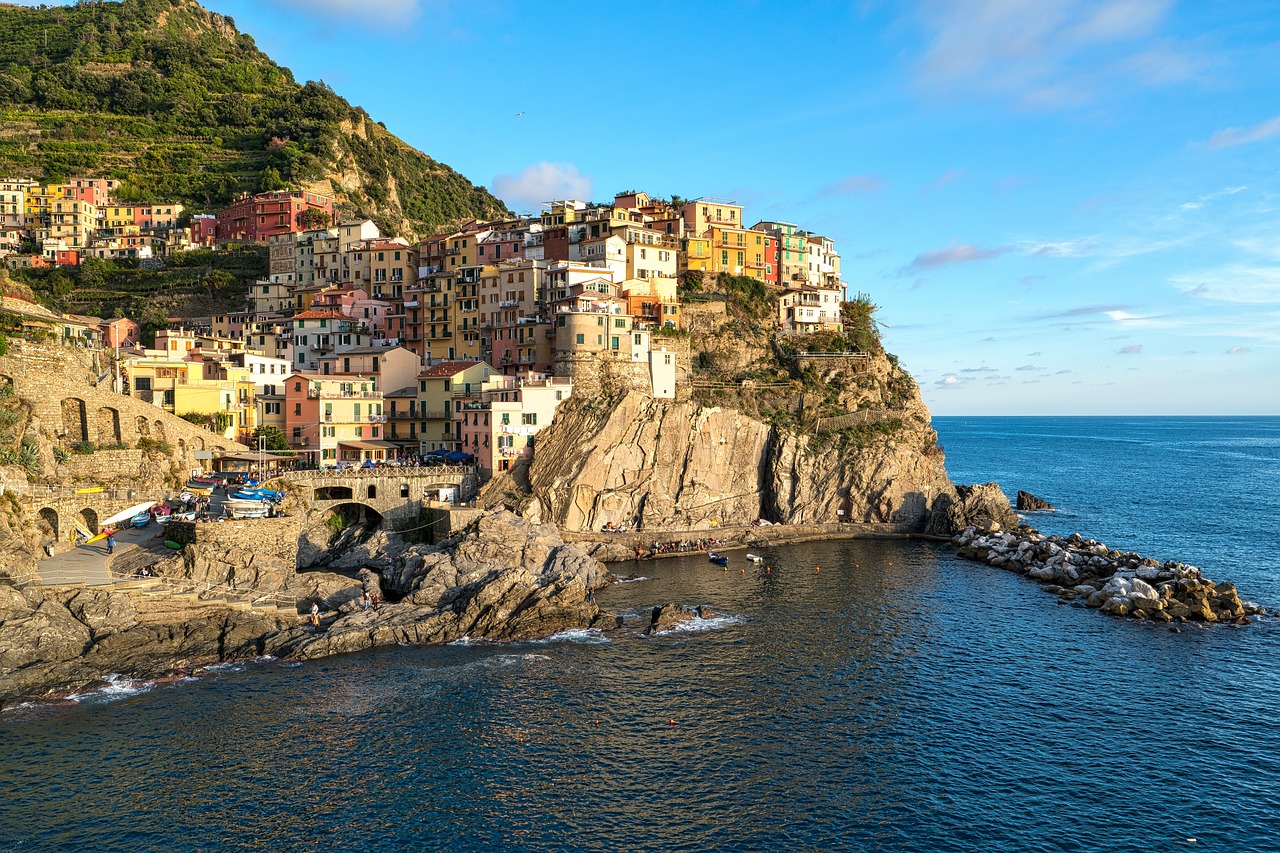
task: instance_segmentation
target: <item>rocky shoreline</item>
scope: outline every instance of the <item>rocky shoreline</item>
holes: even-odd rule
[[[1024,524],[1013,531],[967,527],[952,538],[960,556],[1029,577],[1065,602],[1073,602],[1115,616],[1166,623],[1196,622],[1247,625],[1255,615],[1280,615],[1255,603],[1241,601],[1234,584],[1206,579],[1199,568],[1174,561],[1163,562],[1131,552],[1122,552],[1076,533],[1066,537],[1048,536]]]

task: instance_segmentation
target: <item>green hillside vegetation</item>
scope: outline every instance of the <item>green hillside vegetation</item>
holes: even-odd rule
[[[45,268],[12,270],[0,279],[6,292],[30,298],[55,311],[107,318],[122,316],[129,317],[140,323],[144,343],[152,344],[156,330],[165,326],[171,317],[193,317],[244,310],[250,285],[267,272],[266,250],[258,247],[240,247],[223,251],[201,250],[173,254],[163,269],[141,269],[136,261],[87,258],[78,268]]]
[[[483,188],[404,143],[319,81],[301,84],[257,48],[251,36],[237,31],[231,18],[210,13],[191,0],[124,0],[39,9],[0,4],[0,175],[59,181],[75,176],[116,178],[126,182],[123,199],[179,201],[205,211],[224,204],[237,194],[295,186],[332,193],[345,214],[370,216],[388,231],[417,237],[463,219],[505,216],[506,207]]]

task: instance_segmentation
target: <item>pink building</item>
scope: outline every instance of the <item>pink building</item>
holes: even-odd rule
[[[393,303],[387,300],[366,298],[353,300],[342,312],[347,316],[362,321],[369,329],[373,340],[385,340],[388,336],[388,318],[393,310]]]
[[[216,240],[216,231],[217,221],[215,216],[210,214],[197,214],[192,217],[191,232],[191,239],[193,243],[203,246],[212,246]]]
[[[118,318],[104,321],[100,324],[104,347],[111,348],[127,348],[135,346],[140,340],[140,326],[134,321],[127,318]]]

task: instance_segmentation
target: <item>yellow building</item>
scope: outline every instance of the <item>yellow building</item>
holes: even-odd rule
[[[419,374],[417,399],[419,452],[424,454],[432,450],[455,450],[460,437],[456,434],[452,420],[455,409],[455,395],[479,394],[494,372],[487,363],[476,361],[446,361],[427,368]]]
[[[691,271],[698,271],[710,274],[712,266],[712,240],[708,237],[697,237],[689,236],[681,240],[681,249],[678,256],[678,268],[680,272]]]
[[[222,412],[230,416],[224,438],[234,438],[254,429],[259,421],[254,381],[243,368],[229,368],[216,362],[188,361],[166,356],[149,356],[128,361],[123,365],[129,395],[162,408],[176,415],[197,414],[215,417]]]
[[[743,214],[743,207],[732,201],[710,198],[701,198],[683,205],[681,212],[688,230],[694,236],[704,236],[714,226],[721,226],[732,229],[744,229]]]

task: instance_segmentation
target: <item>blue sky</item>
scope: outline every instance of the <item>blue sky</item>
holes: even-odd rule
[[[886,345],[916,377],[934,414],[1280,414],[1280,9],[1275,2],[1162,0],[928,0],[816,2],[541,4],[503,0],[208,0],[300,79],[323,79],[409,142],[497,192],[516,210],[531,210],[554,194],[606,200],[621,189],[734,198],[748,206],[747,217],[790,220],[836,238],[851,292],[866,292],[880,305]]]

